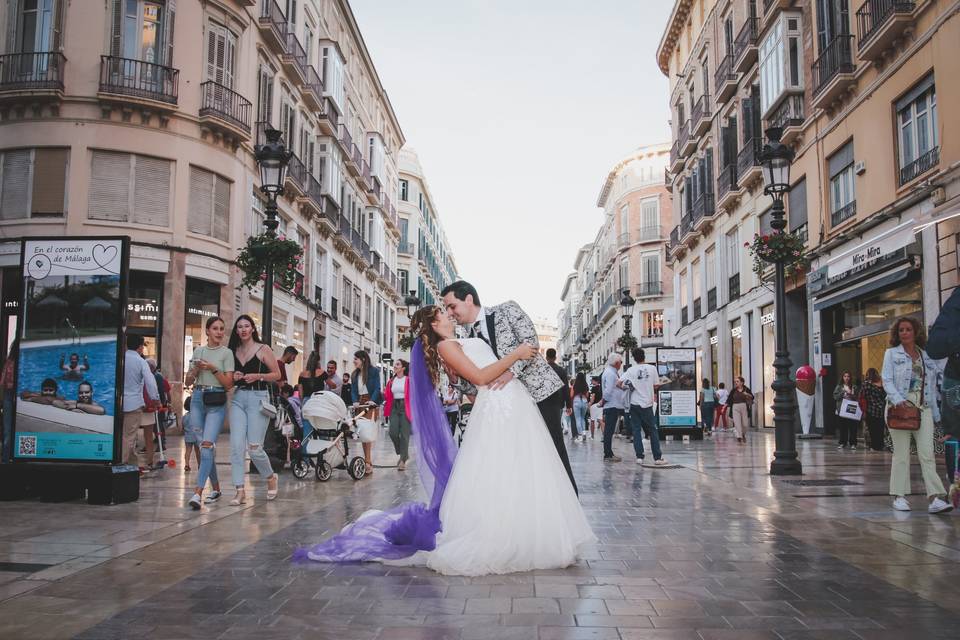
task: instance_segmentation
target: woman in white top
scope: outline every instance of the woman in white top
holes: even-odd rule
[[[408,390],[409,382],[408,372],[409,366],[406,361],[399,359],[393,365],[394,374],[386,388],[385,397],[384,414],[389,422],[389,434],[399,458],[397,469],[403,471],[409,456],[409,446],[411,430],[409,398]]]
[[[714,413],[713,428],[719,431],[727,431],[729,428],[727,417],[727,400],[730,392],[725,388],[725,383],[720,382],[716,389],[716,403]]]

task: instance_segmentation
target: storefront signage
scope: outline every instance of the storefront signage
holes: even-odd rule
[[[730,334],[732,338],[740,338],[742,335],[742,327],[740,326],[735,326],[737,327],[732,327],[730,331]]]
[[[771,313],[763,314],[761,317],[761,324],[762,326],[774,324],[775,320],[775,315],[772,311]]]
[[[667,429],[674,428],[689,429],[697,426],[696,388],[696,350],[692,348],[657,348],[657,367],[659,376],[658,399],[658,417],[660,426]]]
[[[853,270],[865,268],[885,256],[905,247],[913,241],[915,236],[915,224],[912,220],[897,226],[856,247],[845,252],[830,260],[827,265],[827,278],[834,278]]]
[[[716,335],[710,336],[709,341],[710,345],[717,345],[719,342],[719,337]]]
[[[53,239],[27,239],[22,242],[23,302],[18,324],[19,354],[17,358],[16,394],[17,398],[14,426],[14,456],[21,460],[87,461],[108,463],[118,459],[122,419],[122,360],[125,350],[121,346],[126,305],[126,277],[129,261],[129,241],[125,238],[57,238]]]

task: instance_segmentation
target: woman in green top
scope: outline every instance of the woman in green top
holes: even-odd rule
[[[210,317],[206,323],[207,345],[194,350],[190,368],[185,376],[185,385],[193,385],[189,418],[198,429],[202,431],[201,458],[195,492],[188,503],[194,510],[200,510],[202,503],[202,492],[209,477],[214,490],[206,499],[207,503],[215,502],[221,495],[215,462],[215,444],[224,423],[226,406],[226,393],[233,385],[234,355],[224,343],[225,324],[220,317]]]
[[[700,405],[701,415],[705,433],[709,434],[712,433],[714,412],[716,404],[716,390],[712,387],[711,382],[707,379],[702,379],[702,387],[698,403]]]

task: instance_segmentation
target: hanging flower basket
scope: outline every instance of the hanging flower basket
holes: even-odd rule
[[[296,242],[282,237],[270,237],[265,234],[248,237],[246,244],[237,257],[236,262],[243,274],[242,286],[252,289],[264,279],[268,266],[273,266],[275,283],[282,288],[292,291],[296,285],[298,273],[302,268],[303,248]]]
[[[576,373],[582,373],[587,374],[592,370],[592,366],[587,362],[583,361],[579,361],[576,366]]]
[[[753,261],[753,271],[758,277],[762,277],[767,265],[781,261],[785,264],[787,277],[803,273],[809,268],[810,260],[805,255],[805,241],[799,234],[780,231],[767,234],[755,234],[752,242],[745,242],[744,246],[748,248]]]
[[[415,340],[413,336],[408,333],[406,333],[399,339],[398,344],[400,351],[409,351],[413,347]]]
[[[635,337],[631,335],[623,335],[617,339],[616,344],[618,347],[624,350],[631,350],[637,347],[638,343]]]

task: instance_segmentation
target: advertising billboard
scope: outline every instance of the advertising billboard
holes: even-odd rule
[[[671,428],[695,428],[697,424],[697,411],[696,350],[692,348],[657,348],[657,367],[659,376],[658,399],[658,408],[659,426],[667,430]]]

